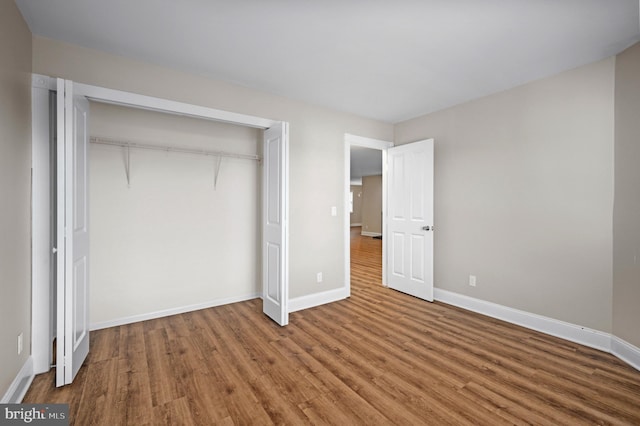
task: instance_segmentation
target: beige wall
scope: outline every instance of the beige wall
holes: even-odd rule
[[[350,216],[350,221],[351,225],[358,224],[362,224],[362,186],[358,185],[351,185],[350,190],[353,194],[353,211]]]
[[[31,131],[31,35],[21,15],[13,1],[0,1],[0,90],[0,287],[0,398],[4,395],[29,356],[31,335],[30,328],[31,300],[30,275],[30,195]],[[17,356],[17,337],[21,332],[24,337],[24,348],[21,355]]]
[[[366,176],[362,178],[362,233],[369,233],[382,234],[382,175],[377,176]]]
[[[209,156],[134,149],[130,150],[131,168],[131,187],[127,187],[122,148],[93,144],[90,148],[91,323],[99,323],[186,306],[250,298],[261,292],[259,261],[260,240],[259,215],[260,198],[259,183],[261,169],[257,161],[222,158],[217,183],[214,189],[214,158]],[[90,129],[92,136],[169,146],[256,155],[262,132],[257,129],[109,105],[92,103]]]
[[[290,125],[290,254],[290,297],[298,297],[343,286],[343,269],[345,253],[343,248],[344,200],[344,132],[388,141],[394,135],[392,125],[326,109],[179,71],[39,37],[33,37],[33,64],[34,72],[51,76],[68,78],[75,81],[197,104],[220,109],[288,121]],[[316,272],[324,272],[324,283],[316,283]],[[331,217],[331,206],[336,206],[339,213],[337,217]]]
[[[640,42],[616,57],[615,148],[615,188],[613,234],[613,334],[640,348],[640,170]]]
[[[398,124],[395,129],[395,141],[402,143],[435,137],[435,287],[606,332],[612,331],[612,239],[614,103],[614,59],[611,58],[481,99]],[[477,275],[477,287],[469,287],[469,274]]]

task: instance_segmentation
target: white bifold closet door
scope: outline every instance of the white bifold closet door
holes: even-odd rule
[[[263,312],[277,323],[283,326],[288,324],[288,203],[288,123],[280,122],[264,131],[263,150],[263,252]]]
[[[57,79],[57,195],[56,199],[57,221],[57,260],[56,292],[57,296],[57,322],[56,387],[71,383],[87,356],[89,349],[89,211],[88,188],[88,133],[89,103],[87,99],[73,95],[73,83],[68,80]]]

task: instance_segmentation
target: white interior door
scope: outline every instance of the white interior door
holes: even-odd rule
[[[288,324],[288,179],[288,123],[280,122],[265,130],[263,145],[263,274],[263,312],[277,323],[283,326]]]
[[[387,210],[387,231],[384,237],[387,241],[387,283],[390,288],[433,302],[433,154],[434,140],[430,139],[387,149]]]
[[[68,80],[57,79],[57,253],[57,339],[56,386],[61,386],[72,382],[89,352],[89,241],[88,180],[88,129],[89,103],[85,97],[73,97],[73,83]]]

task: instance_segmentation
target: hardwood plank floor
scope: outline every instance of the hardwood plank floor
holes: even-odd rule
[[[440,303],[430,303],[381,287],[381,240],[360,236],[357,230],[352,231],[352,294],[351,299],[291,314],[289,326],[282,328],[262,315],[260,299],[92,332],[90,354],[73,384],[56,390],[53,371],[36,377],[23,402],[69,403],[72,425],[111,425],[218,424],[227,425],[294,424],[499,425],[503,424],[568,425],[595,424],[640,425],[640,373],[608,354]]]

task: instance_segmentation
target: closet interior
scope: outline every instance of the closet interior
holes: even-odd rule
[[[96,325],[204,304],[221,304],[258,297],[261,291],[260,277],[261,151],[262,130],[242,126],[101,103],[91,102],[89,158],[90,252],[90,322]]]

